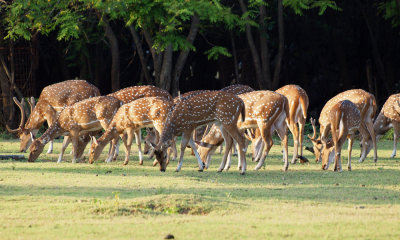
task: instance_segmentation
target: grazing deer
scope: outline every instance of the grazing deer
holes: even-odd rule
[[[173,99],[170,93],[160,88],[154,86],[148,85],[143,86],[134,86],[125,88],[113,93],[106,95],[109,96],[114,97],[121,101],[124,104],[126,104],[141,98],[148,97],[162,97],[170,101]],[[143,163],[143,156],[141,146],[141,138],[140,129],[137,129],[134,134],[136,142],[138,146],[139,160]],[[117,146],[117,150],[112,159],[116,159],[118,154],[118,144]]]
[[[303,134],[307,116],[307,111],[309,103],[308,95],[304,89],[297,85],[287,85],[282,87],[275,91],[283,95],[288,99],[289,105],[289,114],[290,124],[288,124],[289,129],[293,135],[294,143],[294,148],[293,157],[291,163],[295,164],[298,157],[303,161],[307,161],[303,156]],[[298,155],[298,151],[300,148],[300,155]]]
[[[126,151],[124,165],[128,164],[132,141],[134,133],[139,129],[147,127],[154,127],[158,132],[162,132],[167,114],[172,106],[172,102],[165,98],[157,97],[145,97],[131,102],[120,107],[103,135],[98,139],[92,137],[93,141],[90,150],[89,163],[93,163],[100,155],[107,143],[118,138],[120,135],[127,134],[127,139],[123,138]],[[143,165],[143,160],[139,159],[139,164]]]
[[[367,130],[362,125],[361,113],[355,104],[348,100],[344,100],[338,102],[328,109],[326,113],[327,118],[326,125],[322,125],[324,130],[321,136],[322,148],[321,152],[322,166],[322,170],[327,170],[330,163],[334,161],[334,171],[342,171],[341,158],[341,149],[347,137],[349,139],[348,148],[348,170],[351,171],[351,154],[355,131],[359,130],[363,138],[367,138],[369,134]],[[332,140],[328,141],[329,131],[332,135]]]
[[[11,130],[8,126],[6,126],[9,132],[18,134],[20,139],[20,151],[25,152],[32,142],[31,135],[36,136],[39,129],[46,120],[50,128],[56,122],[57,116],[64,108],[82,100],[93,97],[100,96],[100,92],[98,88],[84,80],[68,80],[47,86],[43,89],[36,105],[35,105],[33,97],[29,103],[31,106],[31,113],[24,126],[25,118],[25,112],[21,102],[19,102],[15,97],[14,100],[21,112],[21,120],[18,129]],[[50,140],[50,145],[47,153],[51,153],[53,148],[53,142]],[[64,141],[69,141],[67,137]]]
[[[237,121],[237,127],[242,130],[249,129],[259,129],[263,141],[266,147],[260,151],[262,151],[261,160],[255,168],[256,171],[261,168],[269,151],[273,144],[272,135],[273,131],[277,131],[280,138],[281,138],[284,149],[284,157],[285,161],[284,170],[287,171],[288,167],[287,136],[287,126],[285,122],[286,120],[290,124],[289,113],[289,105],[286,97],[278,93],[271,91],[254,91],[238,95],[239,98],[242,99],[245,105],[246,113],[245,121]],[[212,153],[216,150],[217,146],[221,144],[223,140],[220,132],[214,127],[212,127],[208,134],[199,143],[199,154],[203,162],[206,162],[206,166],[209,165]],[[230,166],[230,159],[232,158],[227,158],[232,144],[232,140],[226,141],[226,148],[224,157],[218,171],[228,170]],[[228,159],[228,163],[225,162]]]
[[[79,135],[87,133],[96,132],[102,129],[106,129],[118,109],[123,103],[114,97],[106,96],[100,96],[98,97],[90,98],[74,104],[63,109],[56,121],[53,124],[40,138],[34,140],[30,147],[30,153],[28,161],[32,162],[37,159],[43,150],[45,144],[57,137],[65,134],[71,137],[74,153],[72,162],[75,163],[78,157],[79,158],[82,151],[79,151]],[[67,147],[63,144],[63,151]]]
[[[241,174],[244,174],[246,170],[245,149],[245,140],[237,128],[237,122],[240,114],[242,114],[242,119],[244,122],[245,113],[245,109],[243,101],[235,95],[220,91],[212,91],[196,95],[190,98],[185,101],[181,101],[174,105],[168,114],[159,141],[157,145],[152,144],[156,158],[160,165],[160,171],[165,171],[166,167],[166,161],[167,149],[173,142],[174,137],[182,133],[181,148],[179,162],[176,171],[180,171],[183,161],[184,151],[189,142],[195,153],[199,166],[199,171],[203,171],[203,165],[192,138],[192,133],[195,128],[212,123],[219,125],[223,135],[229,142],[231,137],[239,144],[239,157],[242,167]]]
[[[325,131],[329,132],[330,128],[328,123],[329,119],[329,113],[331,108],[339,102],[344,100],[348,100],[355,104],[360,112],[361,120],[360,127],[360,131],[367,132],[371,136],[374,148],[374,161],[377,162],[377,156],[376,139],[374,130],[373,125],[373,119],[375,115],[377,107],[375,97],[371,94],[361,89],[356,89],[343,92],[337,95],[331,99],[327,102],[322,110],[319,118],[320,128],[320,136]],[[313,144],[313,149],[309,148],[305,148],[315,154],[317,163],[320,161],[320,152],[322,148],[322,143],[320,138],[316,139],[316,130],[314,127],[314,132],[313,137],[308,136]],[[363,146],[362,149],[362,153],[359,162],[363,162],[366,157],[366,150],[368,135],[363,135],[364,138],[361,141]],[[328,127],[328,129],[324,128]]]
[[[254,91],[250,86],[239,84],[234,84],[236,85],[231,85],[224,88],[219,91],[222,91],[227,92],[235,95],[242,94],[242,93]],[[197,90],[193,91],[187,92],[174,98],[174,104],[176,104],[181,101],[185,101],[190,98],[199,94],[207,92],[209,92],[212,90]],[[152,132],[146,132],[148,133],[145,140],[146,143],[149,142],[155,143],[158,142],[159,138],[159,134],[154,132],[154,130],[150,131]],[[208,124],[203,133],[204,134],[199,134],[198,128],[194,131],[193,136],[194,141],[202,140],[200,139],[211,129],[209,125]],[[149,156],[150,160],[153,157],[154,153],[153,151],[150,151],[150,145],[145,143],[145,148],[144,150],[145,154],[147,153],[151,154]],[[219,131],[217,126],[213,127],[216,128],[218,132]],[[192,151],[192,155],[195,155],[193,151],[193,148]],[[174,150],[175,157],[176,159],[176,153]]]
[[[393,138],[393,151],[390,158],[394,158],[396,155],[397,143],[400,131],[400,94],[393,94],[387,99],[373,125],[376,137],[376,141],[378,141],[380,137],[386,133],[392,127],[394,131]],[[372,148],[372,140],[373,139],[369,138],[366,145],[367,149],[366,154],[368,154]]]

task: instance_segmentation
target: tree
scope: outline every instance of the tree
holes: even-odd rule
[[[256,80],[260,89],[276,89],[279,85],[280,74],[284,52],[284,31],[283,8],[288,7],[292,8],[297,14],[302,14],[304,10],[315,8],[319,8],[319,14],[323,14],[328,7],[334,9],[339,9],[334,1],[324,0],[276,0],[277,5],[276,9],[277,13],[278,39],[278,50],[274,60],[271,61],[271,53],[269,46],[271,39],[268,39],[268,32],[267,27],[269,18],[267,15],[267,7],[271,6],[262,0],[249,0],[247,4],[242,0],[238,0],[242,13],[243,13],[242,18],[247,19],[248,21],[245,27],[246,35],[248,43],[251,53],[256,74]],[[256,42],[253,37],[252,28],[249,19],[255,22],[258,17],[258,24],[252,26],[258,28],[259,44],[258,48]],[[275,67],[272,75],[270,70],[272,65],[271,62],[274,62]]]

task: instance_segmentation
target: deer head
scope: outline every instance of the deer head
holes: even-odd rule
[[[323,145],[321,139],[316,137],[317,135],[316,124],[315,126],[316,120],[312,118],[310,118],[310,121],[312,125],[313,129],[313,136],[308,135],[308,138],[312,141],[313,145],[313,147],[311,148],[306,147],[306,149],[314,154],[316,158],[316,162],[320,162],[321,158],[321,151],[323,147]]]

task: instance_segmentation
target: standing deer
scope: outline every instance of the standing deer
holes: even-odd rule
[[[190,98],[185,101],[181,101],[173,106],[170,112],[168,113],[160,139],[157,145],[152,144],[156,158],[160,165],[160,171],[165,171],[166,167],[166,161],[167,149],[173,142],[174,137],[182,133],[181,148],[179,162],[176,171],[180,171],[183,161],[184,151],[188,143],[194,150],[199,166],[199,171],[203,171],[203,165],[192,138],[192,133],[194,129],[203,125],[209,124],[213,122],[220,126],[221,132],[225,139],[233,138],[239,144],[239,157],[242,167],[241,174],[244,174],[246,170],[245,147],[245,140],[237,128],[237,123],[240,113],[244,122],[245,113],[245,109],[243,101],[235,95],[220,91],[212,91],[199,94]]]
[[[291,163],[295,165],[297,158],[301,158],[301,162],[306,160],[303,156],[303,134],[307,116],[307,112],[309,101],[307,94],[304,89],[297,85],[286,85],[275,91],[285,96],[288,100],[289,104],[289,114],[290,124],[288,124],[289,129],[293,135],[294,143],[294,148],[293,157]],[[298,151],[300,148],[300,155],[298,155]]]
[[[123,138],[126,151],[124,165],[128,164],[132,141],[134,133],[141,128],[150,127],[154,127],[158,132],[162,132],[167,114],[172,106],[172,102],[165,98],[157,97],[145,97],[131,102],[120,107],[103,135],[98,139],[92,137],[93,141],[90,150],[89,163],[93,163],[100,155],[107,143],[113,140],[118,139],[120,135],[127,134],[127,139]],[[139,164],[143,165],[143,160],[139,159]]]
[[[348,148],[348,170],[351,171],[351,154],[355,131],[359,130],[363,138],[364,139],[368,137],[369,133],[362,125],[361,113],[355,104],[348,100],[344,100],[336,103],[330,108],[326,108],[324,107],[327,118],[326,125],[321,126],[324,130],[321,135],[322,149],[321,153],[322,163],[322,169],[327,170],[330,163],[334,161],[334,171],[342,171],[341,158],[341,149],[347,137],[349,139]],[[332,141],[328,141],[329,131],[332,135]]]
[[[42,152],[45,144],[57,137],[63,135],[67,135],[71,137],[74,153],[72,162],[75,163],[83,151],[80,151],[78,141],[81,134],[92,132],[96,132],[102,129],[106,129],[108,125],[111,121],[114,115],[122,104],[123,103],[114,97],[106,96],[95,97],[87,99],[74,104],[63,109],[56,121],[53,124],[40,138],[34,140],[30,147],[30,153],[28,161],[31,162],[35,161]],[[67,147],[63,144],[63,151]],[[115,146],[114,142],[113,149]]]
[[[138,99],[146,97],[162,97],[172,102],[172,96],[166,91],[160,88],[154,86],[148,85],[143,86],[134,86],[125,88],[113,93],[106,95],[109,96],[114,97],[120,100],[124,105]],[[141,138],[140,129],[137,129],[134,134],[138,148],[139,158],[140,162],[143,162],[143,156],[141,146]],[[112,157],[116,160],[118,153],[118,145],[117,150],[115,156]]]
[[[266,147],[259,152],[262,152],[261,160],[255,168],[256,171],[263,166],[265,159],[269,152],[273,144],[272,135],[273,131],[277,131],[280,138],[281,138],[284,149],[284,158],[285,162],[284,169],[286,172],[288,168],[287,133],[287,127],[286,122],[290,123],[289,114],[289,105],[286,97],[278,93],[271,91],[254,91],[238,95],[238,97],[242,99],[245,105],[246,113],[245,121],[238,121],[237,124],[238,128],[243,131],[246,129],[256,129],[258,128],[261,135],[261,138]],[[222,143],[223,139],[219,131],[213,127],[206,136],[205,135],[200,143],[199,141],[199,154],[203,162],[206,162],[206,166],[208,166],[211,158],[211,154],[216,150],[217,146]],[[226,142],[226,148],[224,157],[218,171],[229,170],[231,157],[227,158],[229,153],[232,140]]]
[[[93,97],[100,96],[100,92],[98,88],[84,80],[68,80],[47,86],[43,89],[36,105],[32,99],[29,103],[31,106],[31,113],[27,121],[24,126],[25,118],[25,112],[22,103],[15,98],[14,100],[21,112],[21,120],[18,129],[11,130],[8,126],[6,126],[9,132],[18,134],[20,139],[20,151],[25,152],[33,141],[31,135],[36,136],[39,129],[46,120],[50,128],[56,121],[57,117],[64,108],[82,100]],[[51,153],[53,148],[53,142],[50,140],[50,145],[47,153]],[[68,136],[64,141],[68,142]]]
[[[348,100],[355,104],[360,112],[361,121],[359,129],[362,129],[359,131],[367,132],[371,136],[374,148],[374,161],[377,162],[377,156],[376,139],[374,130],[373,125],[373,119],[375,115],[377,107],[375,97],[371,94],[361,89],[356,89],[343,92],[337,95],[331,99],[327,102],[322,110],[319,118],[320,128],[320,136],[325,131],[329,132],[330,128],[329,121],[329,115],[330,109],[339,102],[344,100]],[[306,148],[315,154],[317,163],[320,161],[320,153],[323,146],[321,140],[321,136],[318,138],[316,138],[316,130],[314,127],[314,133],[312,137],[308,136],[313,144],[313,149]],[[368,135],[363,135],[362,144],[363,145],[361,155],[359,162],[363,162],[365,160],[367,151],[366,147],[367,145]]]
[[[390,158],[394,158],[396,155],[397,143],[400,131],[400,94],[393,94],[387,99],[373,125],[376,137],[376,141],[378,141],[380,137],[386,133],[392,127],[394,131],[393,138],[393,151]],[[369,138],[366,145],[367,149],[366,154],[368,154],[372,148],[372,138]]]

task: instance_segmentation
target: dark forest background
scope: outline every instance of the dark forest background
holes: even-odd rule
[[[400,1],[339,0],[335,1],[238,1],[174,1],[167,1],[163,3],[126,1],[123,7],[104,0],[101,6],[85,1],[63,1],[45,4],[33,1],[0,1],[2,22],[0,28],[0,67],[2,126],[6,123],[15,126],[20,121],[12,100],[13,96],[21,97],[38,96],[46,85],[70,79],[85,79],[98,87],[103,95],[128,86],[152,84],[168,90],[174,95],[197,89],[219,89],[234,83],[246,84],[256,89],[267,89],[274,90],[286,84],[298,84],[306,90],[310,100],[309,115],[317,118],[322,107],[331,97],[344,90],[362,88],[374,94],[380,108],[389,95],[399,92],[400,85],[400,38],[399,33]],[[63,9],[68,9],[72,16],[65,16],[64,23],[56,23],[61,17]],[[188,11],[180,15],[176,13],[180,8]],[[74,33],[74,21],[79,24]],[[140,12],[145,8],[151,9],[145,12]],[[178,20],[173,17],[180,16]]]

